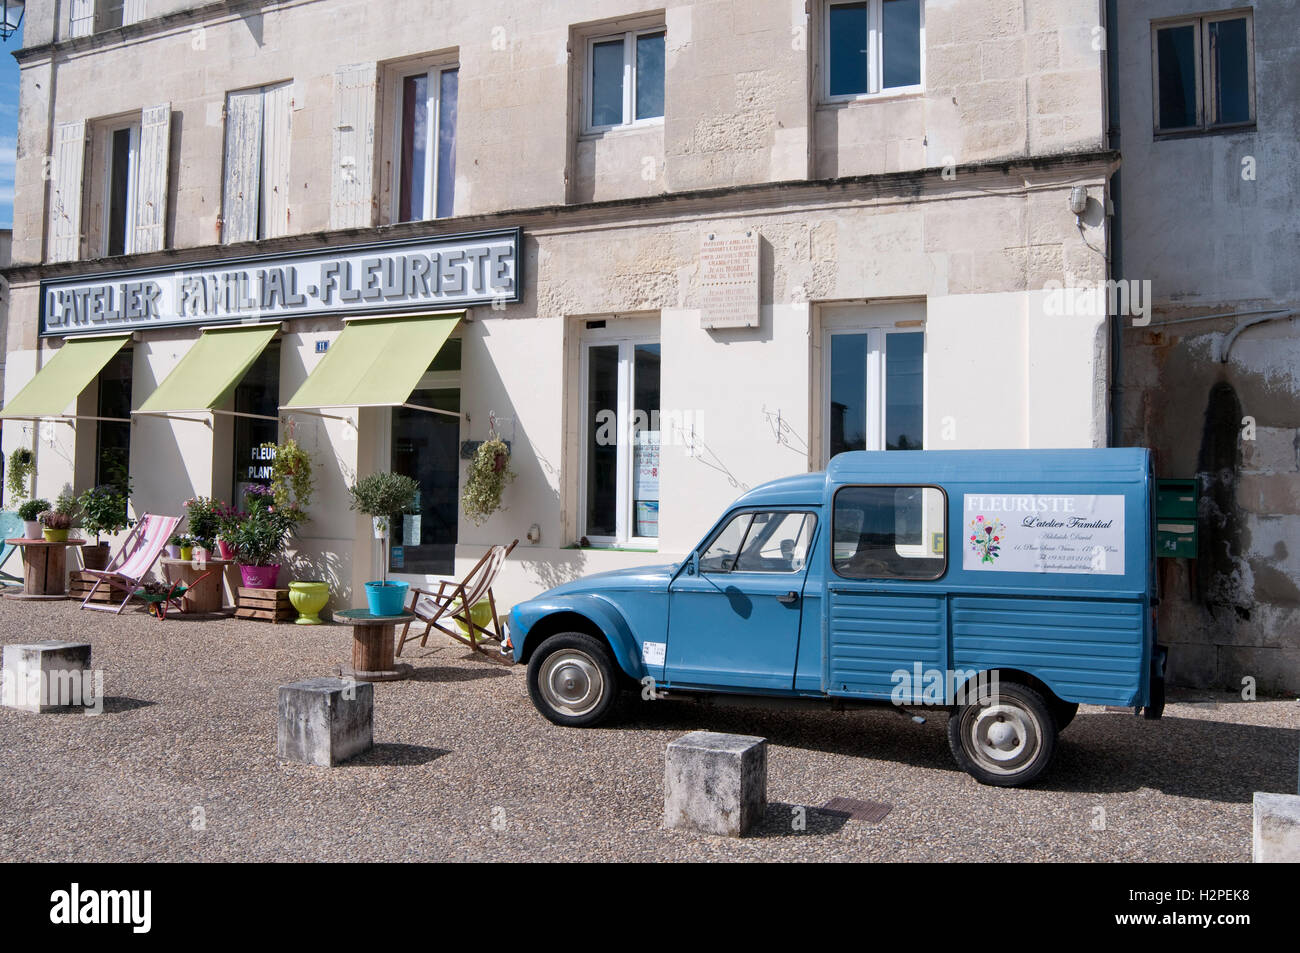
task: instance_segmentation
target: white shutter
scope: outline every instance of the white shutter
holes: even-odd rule
[[[374,199],[373,182],[377,63],[342,66],[336,71],[334,81],[334,125],[330,228],[343,228],[368,227],[373,224]]]
[[[228,93],[226,107],[226,133],[222,215],[222,242],[227,243],[254,240],[258,237],[258,219],[262,133],[263,95],[260,89]]]
[[[86,125],[84,121],[60,123],[56,126],[49,212],[49,237],[48,260],[54,262],[77,260],[80,256],[83,175],[86,143]]]
[[[288,234],[290,213],[289,200],[290,181],[289,172],[289,155],[293,83],[287,83],[264,89],[262,135],[262,170],[261,183],[262,237],[271,238]]]
[[[167,211],[171,110],[169,103],[142,110],[135,197],[133,253],[140,253],[163,249]]]
[[[69,37],[77,37],[91,35],[94,31],[94,0],[70,0],[69,11]]]
[[[123,25],[134,23],[145,19],[146,15],[146,0],[124,0],[123,7]]]

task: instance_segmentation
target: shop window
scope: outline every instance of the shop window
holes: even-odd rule
[[[946,501],[943,491],[934,487],[912,486],[848,486],[837,491],[834,498],[832,525],[832,560],[836,574],[850,579],[935,579],[944,574],[946,566],[945,526],[946,522]]]
[[[136,122],[108,130],[107,173],[105,211],[105,254],[110,256],[130,254],[134,251],[134,214],[137,195],[139,140],[140,127]]]
[[[289,198],[289,150],[293,87],[291,82],[277,85],[227,93],[222,218],[222,240],[227,243],[276,237],[288,234],[290,217]]]
[[[460,430],[458,417],[399,407],[391,411],[391,471],[412,477],[419,485],[418,510],[395,523],[390,548],[390,571],[403,573],[454,575],[459,516]],[[453,338],[446,342],[411,396],[409,403],[455,414],[460,412],[459,382],[461,341]]]
[[[588,38],[585,90],[587,106],[584,119],[584,130],[589,132],[659,120],[664,116],[665,54],[665,29],[658,28]]]
[[[95,486],[112,485],[121,488],[127,487],[130,464],[132,377],[133,352],[127,347],[116,353],[98,375],[96,416],[104,418],[96,422]]]
[[[858,2],[829,2],[825,4],[823,27],[824,40],[823,53],[826,81],[825,97],[829,100],[844,100],[885,93],[918,90],[922,87],[924,36],[924,0],[862,0]]]
[[[241,506],[246,492],[251,486],[270,486],[274,452],[264,444],[277,444],[279,436],[277,419],[280,401],[280,345],[278,341],[266,346],[233,390],[233,455],[234,469],[232,481],[234,505]],[[249,414],[268,419],[241,416]]]
[[[589,330],[583,344],[583,382],[584,434],[582,535],[596,545],[657,545],[659,508],[660,394],[660,343],[651,339],[619,338],[616,331],[600,328]]]
[[[1249,10],[1156,23],[1152,28],[1155,122],[1156,133],[1185,133],[1248,125],[1255,121],[1255,97],[1253,51],[1253,16]]]
[[[827,361],[825,402],[823,406],[826,460],[841,452],[861,450],[915,450],[924,448],[924,331],[882,327],[855,327],[851,325],[827,329],[823,353]]]
[[[428,70],[402,76],[399,84],[397,172],[398,178],[396,221],[412,221],[448,217],[454,214],[456,136],[458,101],[458,70],[455,66]]]

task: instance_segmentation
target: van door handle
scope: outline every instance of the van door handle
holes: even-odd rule
[[[784,594],[777,597],[777,601],[783,604],[788,605],[795,603],[799,597],[797,591],[789,591]]]

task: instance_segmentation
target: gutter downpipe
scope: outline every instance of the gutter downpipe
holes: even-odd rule
[[[1105,0],[1107,141],[1109,149],[1119,152],[1121,143],[1119,120],[1120,114],[1118,99],[1118,58],[1115,51],[1118,29],[1118,0]],[[1110,376],[1107,446],[1120,446],[1122,431],[1123,383],[1122,326],[1123,316],[1113,312],[1109,316]],[[1115,279],[1123,274],[1122,262],[1121,195],[1120,168],[1116,168],[1111,177],[1109,191],[1111,217],[1107,235],[1110,254],[1108,258],[1108,278]]]

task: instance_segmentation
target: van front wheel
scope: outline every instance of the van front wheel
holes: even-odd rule
[[[602,641],[584,633],[561,633],[546,639],[537,649],[530,660],[527,676],[530,696],[536,708],[549,720],[557,724],[572,727],[594,726],[604,720],[617,698],[620,689],[618,668]]]
[[[1020,683],[1002,681],[993,700],[960,707],[949,717],[948,728],[950,747],[959,766],[983,784],[1008,787],[1029,784],[1045,770],[1055,753],[1058,728],[1050,708],[1038,692]]]

